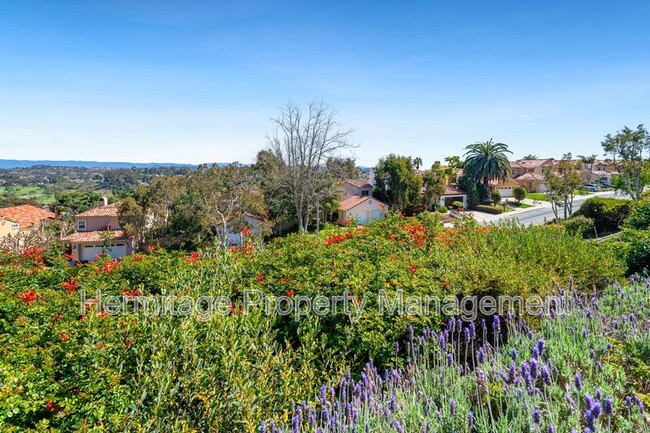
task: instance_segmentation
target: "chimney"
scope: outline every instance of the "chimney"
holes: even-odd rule
[[[99,207],[104,207],[108,205],[108,201],[107,197],[101,197],[99,201]]]

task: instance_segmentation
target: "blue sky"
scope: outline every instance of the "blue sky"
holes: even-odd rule
[[[644,1],[398,1],[204,1],[21,1],[3,2],[0,6],[0,159],[72,159],[145,162],[252,162],[271,127],[269,120],[288,99],[301,103],[320,98],[338,109],[338,120],[355,129],[353,155],[361,165],[374,165],[380,157],[392,152],[421,157],[426,166],[449,155],[460,154],[466,144],[491,138],[507,143],[517,158],[527,153],[558,157],[569,150],[575,154],[601,154],[601,137],[626,125],[650,124],[650,2]]]

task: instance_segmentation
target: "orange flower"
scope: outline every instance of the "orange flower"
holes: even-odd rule
[[[148,246],[147,249],[148,253],[153,253],[155,251],[155,247],[152,245]]]
[[[185,262],[188,263],[193,263],[199,260],[200,256],[199,252],[194,251],[194,252],[191,253],[190,256],[185,258]]]
[[[71,293],[77,290],[79,286],[74,277],[71,277],[69,281],[61,283],[61,286],[69,293]]]
[[[291,280],[291,278],[289,277],[283,277],[285,278],[281,278],[280,281],[285,284],[289,283]]]
[[[63,332],[60,332],[59,334],[60,338],[64,341],[67,341],[69,339],[69,335]]]
[[[263,272],[259,272],[256,277],[256,282],[259,284],[264,283],[265,279]]]
[[[449,287],[450,283],[449,281],[444,281],[443,285],[445,288]]]
[[[29,291],[24,292],[18,296],[20,299],[30,305],[40,296],[37,292],[33,290],[29,290]]]
[[[242,235],[247,236],[249,236],[251,233],[251,231],[249,227],[245,226],[242,230]]]
[[[406,265],[407,269],[413,273],[415,273],[417,270],[417,265]]]
[[[292,298],[294,297],[294,291],[295,290],[291,289],[287,291],[286,294],[287,297]]]

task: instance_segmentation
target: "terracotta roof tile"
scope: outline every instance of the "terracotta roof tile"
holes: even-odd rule
[[[458,187],[454,185],[448,185],[445,187],[445,191],[443,195],[459,195],[466,194],[466,192],[462,190]]]
[[[77,232],[69,235],[63,238],[62,240],[75,243],[88,242],[103,242],[106,236],[107,232],[105,229],[100,231],[95,231]],[[127,239],[125,234],[123,230],[109,230],[110,240]]]
[[[350,184],[358,188],[372,188],[372,186],[368,181],[367,179],[346,179],[345,182]]]
[[[106,206],[102,206],[91,209],[76,215],[78,217],[90,217],[99,216],[118,217],[118,210],[119,202],[115,202]]]
[[[53,212],[30,205],[22,205],[20,206],[15,206],[0,209],[0,216],[18,223],[21,229],[30,227],[34,225],[39,224],[44,220],[51,220],[55,218],[55,214]]]
[[[355,195],[345,199],[340,202],[338,209],[341,210],[346,211],[351,209],[368,200],[372,200],[376,201],[379,205],[386,205],[384,203],[370,196],[361,196]]]

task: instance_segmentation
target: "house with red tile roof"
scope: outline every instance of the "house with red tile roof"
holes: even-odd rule
[[[8,236],[16,237],[18,234],[40,229],[55,219],[55,214],[49,210],[30,205],[22,205],[3,208],[0,208],[0,238],[4,238]]]
[[[384,203],[369,195],[366,196],[354,195],[349,197],[342,199],[338,208],[338,218],[339,224],[344,225],[349,221],[356,221],[357,224],[362,225],[373,220],[384,218],[388,210],[388,206]]]
[[[443,206],[449,208],[453,207],[453,202],[462,202],[465,209],[467,206],[467,193],[454,184],[446,185],[444,193],[440,197],[438,205]]]
[[[133,240],[125,234],[119,222],[119,203],[108,204],[107,198],[101,198],[98,207],[80,213],[75,216],[76,231],[62,239],[70,243],[73,258],[80,261],[94,261],[97,255],[105,254],[113,258],[120,258],[133,253]]]

